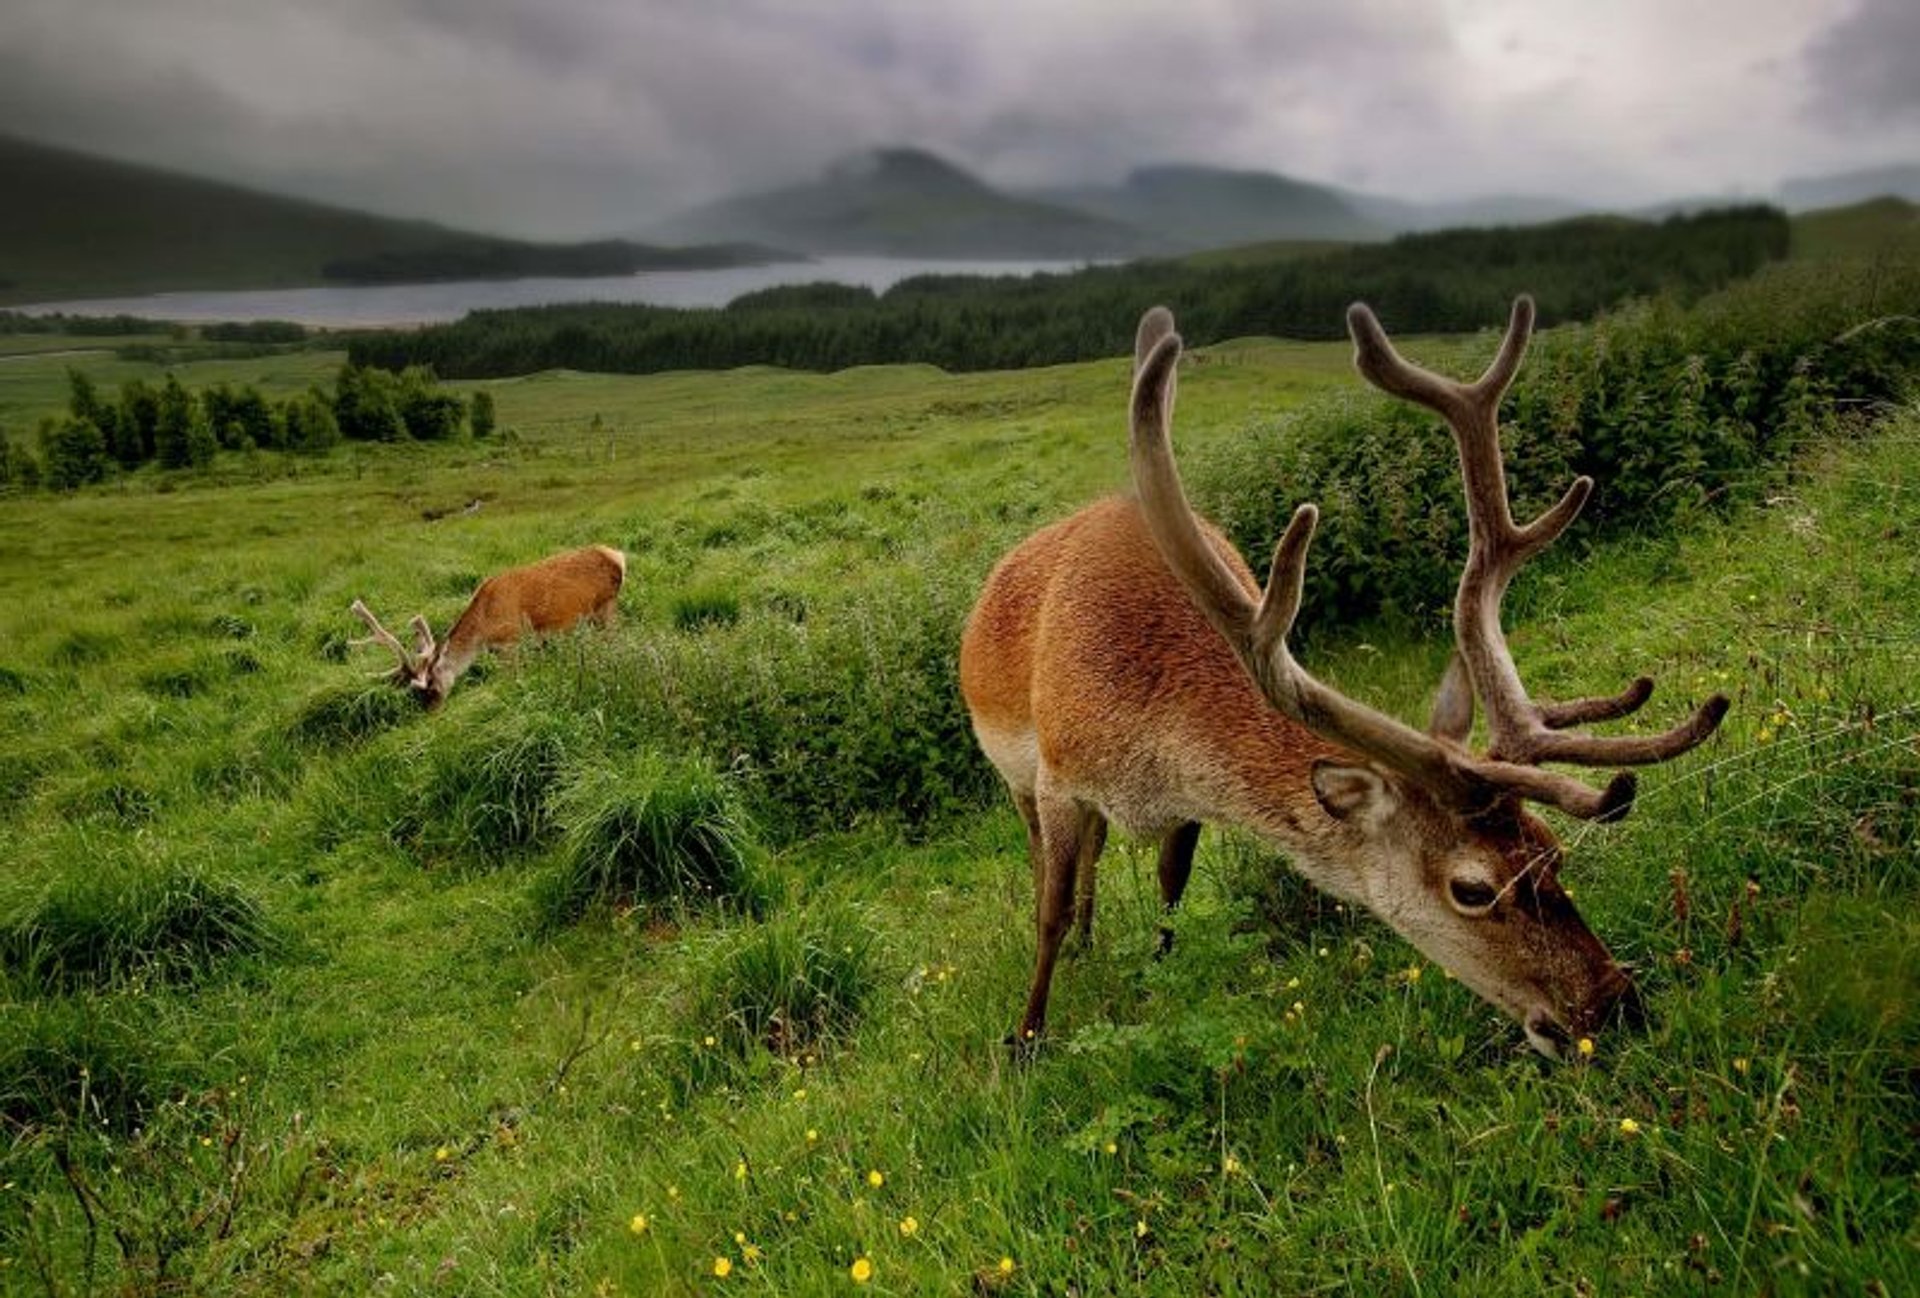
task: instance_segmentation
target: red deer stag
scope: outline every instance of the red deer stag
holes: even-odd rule
[[[354,645],[381,644],[394,652],[399,662],[390,677],[408,686],[427,708],[436,707],[482,650],[514,644],[527,630],[543,634],[564,630],[589,617],[604,625],[612,622],[625,572],[625,554],[610,547],[594,544],[496,574],[482,583],[443,641],[436,643],[425,617],[416,614],[411,621],[417,644],[412,651],[383,627],[363,601],[355,599],[350,610],[372,630],[369,637],[349,642]]]
[[[1348,312],[1359,371],[1378,388],[1435,409],[1453,430],[1463,471],[1471,540],[1454,613],[1457,646],[1425,733],[1333,691],[1302,668],[1289,649],[1317,507],[1301,504],[1276,549],[1264,593],[1239,553],[1187,504],[1168,437],[1181,341],[1163,307],[1140,322],[1131,410],[1131,454],[1137,499],[1109,498],[1037,533],[1000,560],[970,617],[961,648],[961,684],[979,742],[1006,782],[1029,830],[1039,953],[1017,1044],[1032,1043],[1043,1030],[1054,963],[1072,918],[1085,937],[1092,923],[1092,874],[1110,823],[1159,839],[1159,888],[1169,909],[1182,897],[1202,821],[1243,826],[1281,849],[1315,886],[1371,911],[1522,1026],[1531,1045],[1551,1058],[1637,1000],[1631,981],[1580,917],[1559,881],[1562,850],[1551,829],[1522,805],[1526,798],[1598,822],[1625,815],[1636,792],[1633,774],[1621,770],[1602,789],[1538,766],[1545,760],[1604,766],[1654,764],[1694,748],[1717,727],[1728,701],[1715,695],[1684,723],[1658,736],[1598,738],[1572,728],[1629,714],[1648,700],[1653,682],[1642,677],[1618,696],[1547,704],[1530,700],[1503,639],[1499,605],[1514,571],[1573,522],[1594,484],[1584,476],[1547,512],[1522,527],[1511,518],[1495,415],[1532,334],[1533,303],[1522,296],[1494,363],[1473,383],[1449,380],[1402,360],[1366,305]],[[1468,750],[1476,695],[1488,714],[1488,752]]]

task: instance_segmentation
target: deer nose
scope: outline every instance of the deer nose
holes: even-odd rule
[[[1578,1021],[1591,1025],[1594,1030],[1618,1030],[1628,1032],[1639,1032],[1647,1026],[1648,1014],[1645,1002],[1632,978],[1625,971],[1615,968],[1613,974],[1577,1016]]]

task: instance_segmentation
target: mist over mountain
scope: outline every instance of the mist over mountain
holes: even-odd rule
[[[671,242],[699,239],[765,243],[812,253],[861,253],[939,258],[1094,258],[1133,255],[1166,248],[1164,242],[1134,227],[1091,212],[1006,193],[933,154],[899,146],[852,155],[836,163],[815,180],[726,199],[691,210],[645,231],[645,237]]]

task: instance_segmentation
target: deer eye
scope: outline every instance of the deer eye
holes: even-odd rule
[[[1484,881],[1462,879],[1451,881],[1449,886],[1452,899],[1455,905],[1463,911],[1480,912],[1490,910],[1498,898],[1498,890]]]

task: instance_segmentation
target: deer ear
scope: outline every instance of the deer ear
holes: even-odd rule
[[[1323,809],[1336,820],[1353,821],[1363,826],[1372,827],[1384,822],[1399,806],[1398,794],[1379,773],[1365,766],[1345,765],[1322,759],[1312,765],[1311,782],[1315,796]]]

